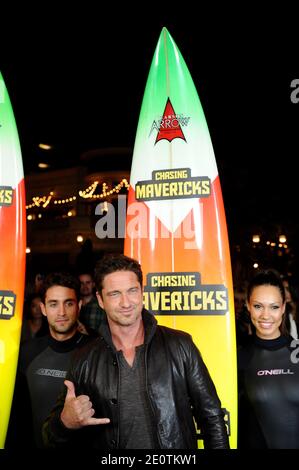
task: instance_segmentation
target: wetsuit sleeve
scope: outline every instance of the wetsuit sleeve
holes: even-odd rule
[[[55,405],[50,414],[45,421],[42,428],[42,436],[45,447],[49,448],[70,447],[75,445],[76,439],[78,439],[83,431],[80,429],[76,430],[72,430],[65,427],[60,418],[64,405],[67,389],[64,385],[62,392],[59,395]],[[69,370],[65,379],[72,381],[75,386],[76,394],[79,395],[85,391],[79,388],[80,366],[80,347],[74,351]],[[88,336],[83,342],[83,346],[89,342]]]
[[[60,394],[54,407],[45,422],[42,429],[42,434],[45,447],[50,448],[66,447],[70,445],[76,431],[66,428],[62,422],[60,418],[61,413],[63,409],[65,400],[66,392],[66,386]],[[71,378],[68,379],[71,380]]]

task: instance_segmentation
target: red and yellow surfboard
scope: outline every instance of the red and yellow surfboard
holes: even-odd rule
[[[163,27],[154,55],[144,95],[138,126],[131,170],[125,245],[125,254],[137,259],[141,264],[145,275],[144,300],[145,307],[155,314],[160,324],[189,332],[200,350],[214,381],[225,412],[231,447],[236,447],[237,403],[236,351],[232,277],[226,221],[219,176],[210,136],[200,101],[188,69],[178,49],[168,31]]]
[[[25,273],[26,226],[24,177],[20,147],[16,125],[8,93],[0,73],[0,251],[1,255],[0,270],[0,448],[4,447],[13,393],[18,356],[22,319]]]

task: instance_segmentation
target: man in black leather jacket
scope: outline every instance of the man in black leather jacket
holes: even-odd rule
[[[189,334],[158,325],[156,319],[143,308],[142,289],[142,271],[138,262],[123,255],[107,255],[97,264],[96,275],[97,297],[100,305],[106,312],[107,319],[102,324],[99,331],[100,336],[76,354],[65,382],[66,390],[44,425],[44,442],[49,447],[66,447],[78,445],[104,450],[116,449],[197,449],[197,438],[194,420],[202,432],[205,448],[229,448],[228,439],[221,405],[211,378],[198,350]]]

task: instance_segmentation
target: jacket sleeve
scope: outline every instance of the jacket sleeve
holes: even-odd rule
[[[228,437],[224,420],[224,414],[221,408],[221,404],[214,384],[199,351],[191,339],[188,350],[188,364],[186,369],[189,391],[193,408],[194,415],[197,425],[200,429],[203,436],[204,444],[205,449],[229,449],[229,444]]]

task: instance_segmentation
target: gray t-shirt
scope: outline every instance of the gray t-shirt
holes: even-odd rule
[[[157,444],[156,432],[154,428],[153,420],[153,416],[147,396],[145,384],[144,351],[144,345],[136,347],[136,354],[132,367],[129,365],[123,355],[122,351],[118,351],[120,366],[120,448],[125,449],[155,449],[159,448]]]

